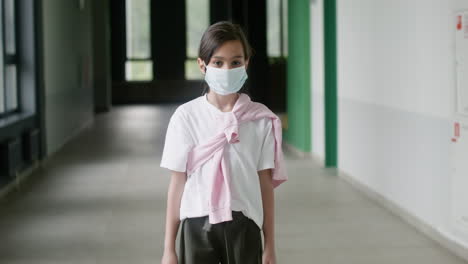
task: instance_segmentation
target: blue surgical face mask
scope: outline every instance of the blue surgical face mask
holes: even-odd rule
[[[207,66],[204,62],[206,71],[205,76],[205,80],[211,89],[215,92],[219,94],[224,95],[235,93],[240,90],[248,77],[244,64],[243,66],[230,69],[224,69]]]

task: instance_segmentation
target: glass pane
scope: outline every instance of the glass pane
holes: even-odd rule
[[[149,81],[153,79],[153,65],[151,61],[127,61],[126,64],[126,80],[129,81]]]
[[[186,60],[185,65],[185,71],[186,79],[189,80],[202,80],[204,79],[204,75],[201,72],[198,65],[197,61],[192,59],[193,60]]]
[[[4,0],[5,8],[5,35],[6,53],[11,54],[15,54],[16,51],[15,46],[15,13],[14,0]]]
[[[2,113],[5,111],[4,100],[4,96],[5,92],[4,87],[4,71],[3,50],[3,37],[1,33],[3,17],[2,16],[3,12],[1,2],[0,3],[0,113]]]
[[[127,58],[139,58],[146,59],[151,57],[150,44],[150,0],[126,0],[126,34],[127,54]]]
[[[209,25],[209,0],[186,0],[186,5],[187,37],[187,47],[186,56],[190,58],[198,58],[198,51],[199,43],[203,33]]]
[[[7,105],[7,111],[16,109],[18,107],[17,104],[17,74],[16,65],[7,65],[5,69],[5,81]]]
[[[267,51],[269,57],[277,57],[281,55],[280,44],[281,37],[280,32],[280,14],[281,16],[280,7],[280,0],[267,0]]]

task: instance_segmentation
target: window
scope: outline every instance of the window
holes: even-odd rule
[[[126,54],[127,58],[125,68],[126,81],[149,81],[153,79],[153,65],[151,57],[151,44],[150,21],[150,0],[126,0]]]
[[[185,79],[190,80],[203,79],[203,76],[199,69],[197,61],[198,53],[198,49],[201,38],[204,32],[209,25],[209,0],[186,0],[186,18],[187,24],[186,26],[187,30],[186,34],[187,38],[187,48],[186,52],[187,56],[185,64]]]
[[[16,34],[16,14],[15,0],[0,0],[0,73],[0,116],[4,116],[18,110],[18,94],[17,71],[17,63],[18,59],[16,45],[17,45]]]
[[[287,57],[287,16],[287,0],[267,0],[267,49],[268,57]]]

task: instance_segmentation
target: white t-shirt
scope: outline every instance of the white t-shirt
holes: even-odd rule
[[[274,159],[275,143],[272,128],[272,120],[267,117],[239,124],[239,143],[227,144],[224,149],[224,154],[231,177],[231,209],[235,211],[242,211],[244,215],[251,219],[262,229],[263,223],[263,211],[261,191],[258,171],[270,168],[275,168]],[[231,113],[223,112],[209,102],[205,94],[179,106],[172,115],[167,130],[163,153],[160,166],[174,171],[185,172],[188,154],[192,146],[205,142],[215,135],[217,130],[216,116]],[[211,159],[188,176],[182,196],[180,210],[180,221],[184,218],[206,216],[209,212],[208,204],[210,195],[208,178],[204,175],[210,170],[207,166],[214,166]]]

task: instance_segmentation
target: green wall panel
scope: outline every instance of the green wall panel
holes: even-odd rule
[[[336,0],[326,0],[324,3],[324,43],[325,77],[324,75],[325,83],[325,107],[324,111],[325,115],[325,167],[337,167],[337,105],[337,47]]]
[[[311,152],[311,145],[310,90],[310,10],[309,0],[288,0],[288,48],[287,71],[287,102],[288,127],[284,132],[285,141],[301,151],[307,152]]]

